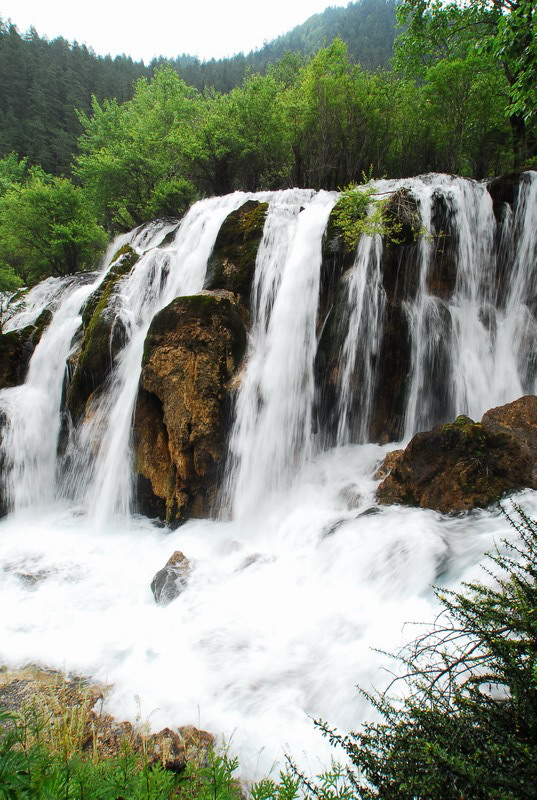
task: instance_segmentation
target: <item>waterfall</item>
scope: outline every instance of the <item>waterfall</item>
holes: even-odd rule
[[[525,173],[512,207],[493,200],[485,184],[446,175],[378,182],[379,193],[408,189],[426,234],[398,246],[377,236],[362,238],[355,252],[328,269],[324,237],[337,193],[302,190],[237,194],[198,201],[180,222],[145,225],[113,242],[99,273],[45,281],[12,304],[4,331],[19,332],[48,308],[53,315],[32,355],[25,384],[0,390],[0,461],[4,491],[11,513],[0,522],[0,605],[11,610],[0,618],[0,659],[9,666],[37,662],[114,684],[106,709],[120,717],[149,719],[153,728],[191,723],[212,730],[229,742],[246,778],[262,778],[289,751],[304,770],[318,772],[333,754],[310,722],[320,716],[344,730],[355,729],[375,713],[354,687],[385,689],[392,666],[381,653],[394,650],[413,635],[404,623],[431,621],[437,611],[432,582],[456,589],[462,581],[482,577],[479,566],[485,550],[512,533],[503,519],[490,509],[451,517],[418,508],[376,507],[374,471],[395,441],[464,413],[478,420],[485,410],[536,390],[537,173]],[[222,518],[189,521],[173,531],[131,512],[132,423],[147,332],[156,314],[178,296],[201,292],[218,233],[227,216],[251,199],[269,204],[253,276],[245,359],[233,382],[227,458],[222,463]],[[71,376],[65,365],[77,359],[84,306],[100,290],[115,252],[128,243],[139,259],[114,285],[108,303],[124,335],[104,386],[89,401],[80,420],[66,425],[65,394]],[[187,589],[165,609],[154,604],[149,581],[176,549],[184,552],[192,567]],[[527,490],[520,498],[531,515],[537,512],[537,493]]]
[[[208,258],[221,225],[226,216],[246,200],[246,195],[237,193],[225,198],[215,198],[195,204],[182,221],[172,243],[164,248],[152,247],[142,256],[135,269],[119,283],[117,288],[118,316],[126,333],[126,343],[118,358],[109,389],[98,402],[90,420],[82,428],[79,447],[85,463],[76,465],[71,490],[84,495],[84,503],[97,527],[104,525],[115,513],[125,516],[129,513],[131,494],[130,455],[130,438],[131,422],[138,385],[145,337],[153,317],[176,296],[194,294],[202,289]]]
[[[314,389],[313,368],[316,341],[315,336],[321,256],[321,241],[335,196],[325,193],[314,196],[295,191],[284,194],[271,205],[256,266],[252,331],[245,375],[237,406],[236,423],[231,437],[230,450],[235,462],[229,482],[233,489],[232,507],[237,518],[258,509],[263,498],[291,482],[311,453],[311,418]]]
[[[485,185],[459,178],[439,176],[378,183],[380,191],[408,188],[416,200],[425,234],[418,239],[396,279],[403,284],[409,277],[402,274],[406,266],[410,275],[409,287],[396,286],[399,299],[386,298],[386,278],[383,274],[383,244],[379,237],[364,237],[358,247],[354,265],[346,279],[346,332],[341,349],[337,389],[338,424],[337,443],[368,441],[373,409],[384,389],[378,355],[385,335],[386,313],[399,302],[406,318],[408,331],[401,330],[403,340],[407,334],[410,353],[408,372],[404,381],[404,418],[399,438],[405,438],[463,413],[478,421],[487,409],[534,391],[537,340],[532,295],[535,279],[536,228],[534,214],[536,173],[528,173],[520,188],[513,221],[507,213],[499,226],[495,219],[492,200]],[[446,259],[449,286],[436,286],[439,259]],[[505,259],[503,280],[509,286],[506,298],[501,296],[500,252]],[[442,205],[445,214],[433,213]]]

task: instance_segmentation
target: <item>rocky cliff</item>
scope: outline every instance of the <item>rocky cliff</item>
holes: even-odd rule
[[[209,516],[217,495],[221,466],[229,424],[230,384],[241,362],[246,343],[246,332],[235,295],[224,291],[205,291],[194,296],[177,298],[154,318],[147,336],[139,391],[134,420],[135,470],[137,478],[137,502],[139,510],[152,516],[159,516],[174,526],[189,517]]]

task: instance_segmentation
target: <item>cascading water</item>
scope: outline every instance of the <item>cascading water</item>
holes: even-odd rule
[[[109,389],[99,401],[88,423],[81,428],[79,449],[84,462],[75,464],[73,482],[75,491],[71,493],[84,495],[86,506],[96,526],[103,526],[116,512],[124,517],[130,510],[131,479],[129,466],[131,421],[136,397],[145,338],[153,316],[176,296],[194,294],[202,289],[208,259],[220,226],[227,215],[246,200],[246,195],[238,193],[224,198],[215,198],[195,205],[184,218],[171,245],[163,249],[153,247],[146,252],[132,273],[119,283],[117,291],[118,317],[126,334],[126,344],[119,356]]]
[[[37,287],[10,323],[15,329],[35,320],[50,295],[54,317],[34,353],[25,385],[1,391],[3,464],[14,512],[0,523],[1,566],[0,605],[9,611],[0,621],[1,657],[12,666],[32,661],[85,674],[115,685],[107,707],[119,716],[148,718],[153,728],[190,723],[221,733],[240,756],[244,776],[262,778],[287,749],[305,769],[316,773],[332,754],[310,722],[319,716],[344,729],[355,728],[374,713],[353,687],[385,686],[384,657],[371,648],[390,651],[412,635],[404,622],[431,619],[435,602],[429,587],[435,579],[450,587],[476,575],[483,552],[509,531],[501,517],[487,510],[453,518],[420,509],[388,507],[372,515],[376,482],[371,475],[389,447],[366,443],[376,409],[391,385],[382,370],[387,326],[403,319],[405,330],[392,338],[409,360],[401,397],[401,435],[464,412],[477,417],[487,408],[534,390],[536,342],[534,297],[537,242],[537,175],[526,175],[512,216],[506,207],[499,229],[485,186],[441,175],[380,184],[383,192],[406,185],[416,200],[425,229],[439,234],[439,207],[446,209],[444,237],[408,245],[408,276],[398,272],[389,284],[381,239],[364,239],[338,291],[339,362],[329,366],[337,421],[333,438],[339,446],[321,450],[328,437],[313,431],[321,263],[321,239],[336,194],[292,191],[206,200],[192,207],[171,243],[162,242],[174,226],[145,228],[126,238],[141,256],[131,273],[116,284],[113,304],[126,336],[106,388],[70,441],[68,459],[56,456],[64,371],[84,302],[105,275],[94,276],[93,283]],[[146,332],[153,316],[177,295],[199,292],[219,227],[228,213],[252,197],[270,203],[254,279],[250,341],[235,404],[225,496],[230,521],[192,520],[175,531],[161,530],[144,518],[128,516],[130,489],[130,429]],[[165,608],[154,605],[148,582],[176,548],[188,555],[192,569],[187,591]],[[450,286],[440,286],[434,274],[440,260],[451,269]],[[530,514],[537,511],[537,498],[529,490],[521,497]]]
[[[263,499],[289,484],[311,454],[311,418],[314,389],[313,368],[322,238],[330,212],[336,200],[336,196],[323,193],[313,198],[301,190],[284,194],[271,205],[258,258],[254,290],[253,326],[243,387],[239,395],[235,427],[232,433],[230,451],[236,462],[229,481],[233,489],[232,509],[237,518],[258,510]]]
[[[447,176],[428,176],[397,182],[378,182],[379,191],[393,191],[403,186],[409,189],[417,204],[424,231],[414,246],[415,276],[410,275],[410,287],[397,286],[388,300],[392,307],[398,303],[406,316],[410,351],[409,367],[404,386],[404,422],[400,431],[402,439],[463,413],[477,420],[489,408],[534,391],[537,332],[531,302],[537,239],[534,214],[536,173],[529,173],[521,186],[513,222],[507,214],[499,231],[486,185]],[[342,347],[337,385],[338,443],[369,440],[370,420],[382,386],[381,365],[377,358],[384,333],[387,288],[383,285],[381,240],[379,236],[374,243],[368,238],[360,243],[354,265],[347,279],[347,333]],[[508,265],[502,268],[511,276],[502,280],[508,287],[503,296],[496,244],[499,235],[504,241],[502,247]],[[438,286],[434,263],[443,257],[448,285]],[[437,223],[432,212],[440,203],[447,211]],[[402,274],[394,279],[403,283],[406,277]]]

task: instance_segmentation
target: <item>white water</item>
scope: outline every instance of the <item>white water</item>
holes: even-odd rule
[[[86,287],[74,289],[59,307],[34,356],[26,385],[0,393],[0,402],[11,419],[3,446],[13,465],[11,492],[16,511],[0,524],[0,608],[0,657],[11,666],[34,661],[94,676],[115,686],[107,705],[118,716],[149,718],[152,727],[192,723],[219,733],[241,757],[243,776],[262,778],[287,751],[313,773],[333,755],[310,721],[319,716],[346,730],[373,715],[354,685],[382,688],[388,681],[385,659],[370,648],[392,650],[412,635],[405,622],[431,619],[435,604],[429,585],[436,580],[450,586],[479,573],[477,566],[485,550],[511,531],[501,517],[486,511],[453,518],[415,509],[388,508],[363,516],[373,505],[373,471],[389,447],[346,445],[319,453],[311,429],[320,236],[335,196],[304,191],[259,196],[271,203],[254,283],[254,321],[233,434],[228,496],[233,512],[232,521],[193,521],[170,533],[128,515],[130,422],[145,333],[153,315],[178,293],[192,293],[202,287],[206,261],[223,218],[250,195],[203,201],[184,220],[172,245],[147,249],[155,240],[130,239],[145,253],[132,273],[118,284],[116,302],[127,331],[127,345],[119,357],[108,393],[74,442],[80,451],[68,492],[58,498],[56,445],[63,370]],[[533,376],[535,336],[526,306],[533,294],[536,199],[529,193],[512,223],[513,282],[505,305],[495,310],[497,335],[489,340],[497,366],[493,381],[473,389],[463,351],[452,369],[453,397],[468,397],[457,413],[511,399]],[[365,350],[373,355],[378,326],[369,320],[382,318],[377,241],[355,259],[371,272],[372,286],[355,272],[348,277],[351,305],[342,374],[355,372],[361,349],[352,352],[352,337],[366,339]],[[488,266],[484,245],[465,235],[459,243],[466,270],[448,307],[457,332],[449,342],[486,360],[464,314],[480,318],[474,306],[491,307],[484,275],[476,283],[472,276]],[[150,579],[177,548],[192,561],[192,578],[186,592],[166,608],[155,606],[149,587]],[[488,218],[480,186],[441,177],[438,182],[457,198],[456,213],[477,235]],[[427,373],[415,347],[410,396],[416,392],[414,420],[421,414],[418,386],[426,387]],[[341,436],[358,427],[352,419],[353,392],[343,396],[346,417]],[[529,513],[537,513],[535,494],[527,491],[521,498]],[[372,394],[373,377],[364,370],[365,406]],[[432,178],[418,197],[424,210]],[[424,314],[416,303],[414,337]],[[426,270],[428,242],[423,242],[422,270]],[[525,318],[524,336],[516,334]]]
[[[484,184],[446,176],[428,176],[400,181],[379,182],[380,191],[390,191],[402,185],[408,187],[417,201],[424,229],[430,233],[443,235],[442,231],[435,231],[431,220],[433,197],[439,193],[447,200],[456,234],[455,258],[456,282],[452,296],[443,299],[431,293],[427,286],[438,241],[429,235],[419,239],[419,290],[403,304],[409,324],[411,352],[411,367],[406,386],[405,438],[464,413],[478,421],[487,409],[535,391],[536,322],[530,307],[535,293],[535,261],[537,256],[536,173],[528,173],[518,202],[515,220],[504,225],[502,249],[510,251],[508,263],[508,297],[504,304],[496,303],[497,257],[495,249],[496,222],[493,214],[491,198]],[[360,242],[354,266],[347,278],[348,327],[342,348],[338,384],[338,442],[367,441],[378,365],[375,361],[382,335],[386,299],[382,283],[382,242],[377,236],[374,241],[366,237]]]
[[[323,192],[313,198],[303,191],[285,192],[271,207],[265,228],[265,235],[259,252],[254,289],[253,326],[247,360],[247,368],[238,401],[235,426],[231,436],[230,450],[235,462],[229,481],[232,488],[232,508],[236,519],[261,512],[260,506],[267,497],[273,504],[276,491],[287,488],[311,455],[311,419],[314,390],[313,365],[316,343],[315,338],[321,257],[321,241],[336,195]]]

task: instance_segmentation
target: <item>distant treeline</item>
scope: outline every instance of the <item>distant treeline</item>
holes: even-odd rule
[[[389,68],[367,68],[356,62],[356,50],[337,37],[313,54],[287,52],[272,64],[244,73],[244,57],[206,64],[205,68],[237,69],[237,84],[225,91],[178,75],[180,59],[172,63],[156,61],[147,68],[126,58],[102,58],[60,39],[50,43],[31,32],[22,38],[11,25],[0,30],[0,103],[0,288],[33,282],[47,274],[59,275],[93,266],[110,230],[124,230],[160,216],[180,217],[192,202],[202,196],[296,186],[317,189],[338,189],[376,177],[404,177],[430,171],[456,173],[480,179],[512,169],[537,164],[537,46],[535,0],[463,0],[441,7],[433,0],[400,0],[397,12],[403,27]],[[366,0],[343,11],[377,7],[386,10],[383,0]],[[304,26],[314,47],[316,25],[325,15],[317,15]],[[338,20],[337,9],[328,9],[327,18]],[[268,46],[250,57],[262,58]],[[190,59],[191,69],[203,66]]]
[[[347,42],[352,59],[368,69],[387,66],[392,53],[395,25],[395,0],[363,0],[343,8],[330,8],[256,51],[225,59],[202,62],[195,57],[183,54],[174,59],[156,58],[147,66],[124,55],[113,58],[98,56],[88,47],[57,38],[51,41],[38,35],[34,28],[22,35],[14,25],[0,19],[0,157],[13,152],[55,175],[69,175],[77,140],[82,131],[76,110],[91,114],[92,95],[100,102],[113,98],[121,103],[133,97],[135,82],[142,77],[151,78],[159,66],[170,65],[187,84],[201,90],[212,88],[218,92],[228,92],[241,84],[249,71],[263,73],[288,51],[311,55],[338,36]]]

